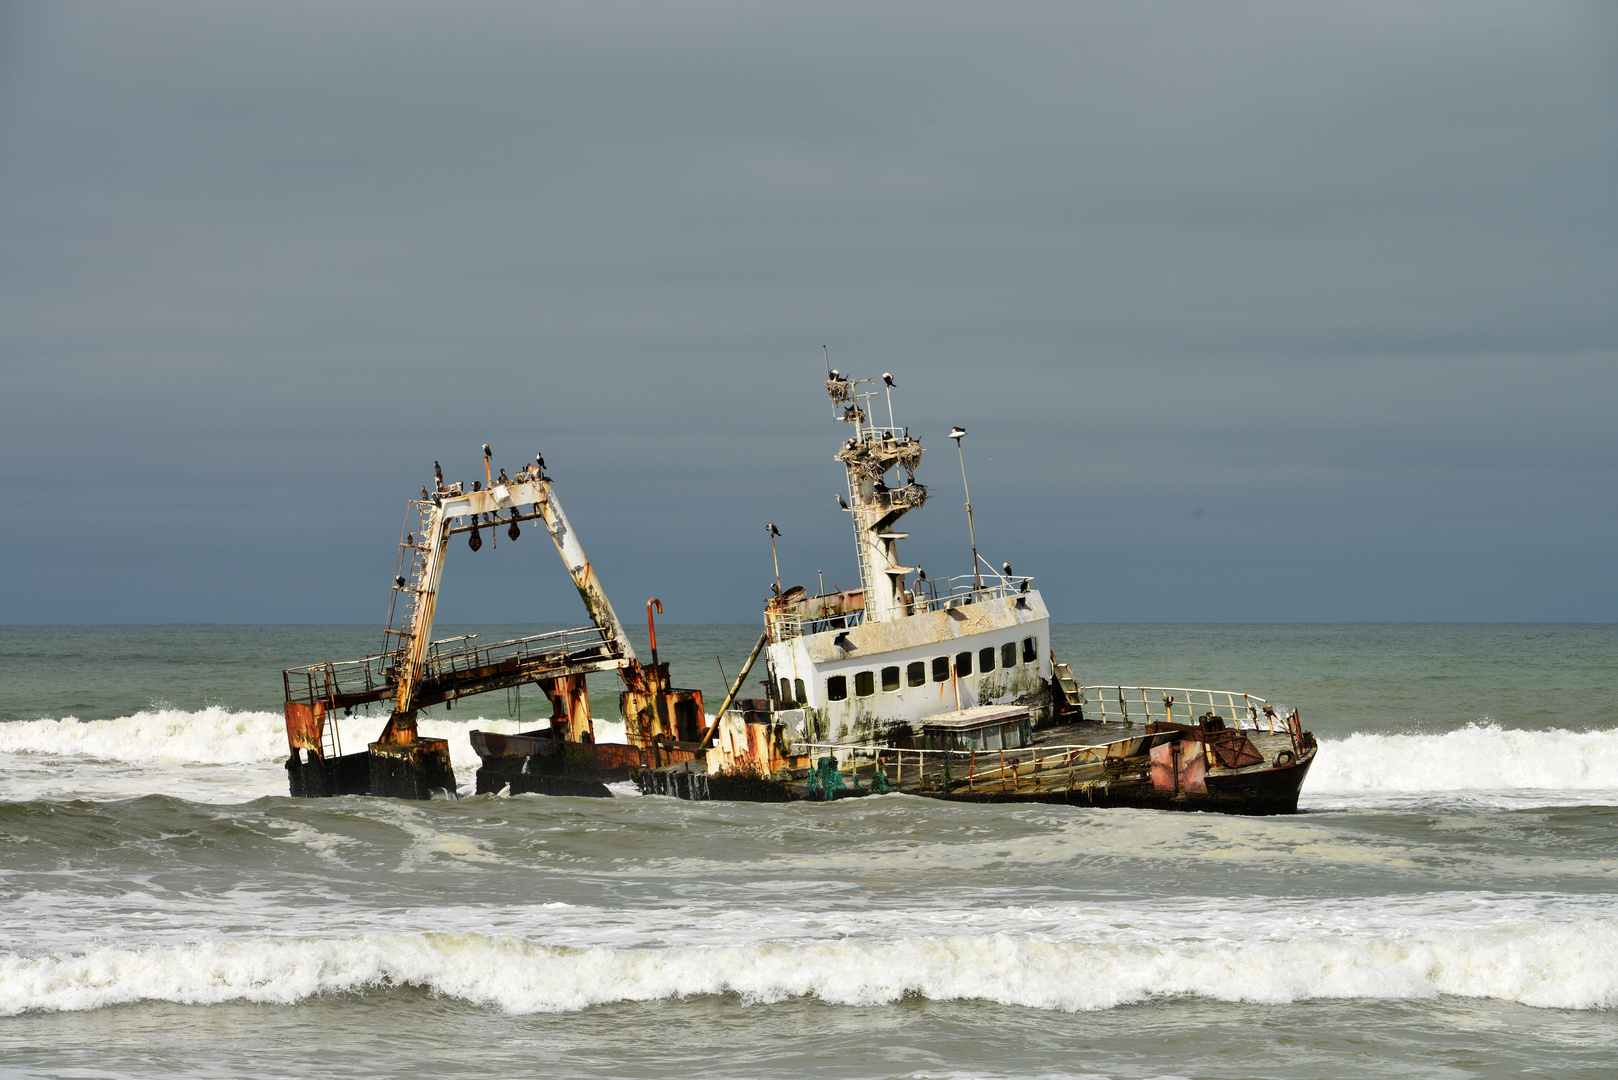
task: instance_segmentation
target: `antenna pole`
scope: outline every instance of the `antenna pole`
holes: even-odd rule
[[[890,432],[895,427],[891,399],[891,385],[885,385],[888,409],[890,416]]]
[[[776,535],[772,530],[771,534],[772,556],[772,561],[774,565],[775,573],[776,591],[779,596],[781,590],[778,558],[776,552]]]
[[[960,437],[956,438],[958,453],[960,458],[963,478],[963,489],[966,495],[966,501],[965,506],[968,517],[973,560],[974,578],[976,588],[981,589],[982,585],[978,555],[975,545],[975,528],[972,508],[964,463],[964,454]]]

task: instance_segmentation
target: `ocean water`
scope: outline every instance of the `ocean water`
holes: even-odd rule
[[[1237,688],[1299,710],[1322,744],[1297,817],[1257,819],[1125,810],[950,805],[898,795],[824,805],[690,804],[621,790],[613,800],[482,796],[417,804],[360,798],[296,801],[286,798],[280,672],[287,665],[361,655],[377,646],[375,629],[340,627],[0,627],[0,1077],[509,1077],[1612,1077],[1618,1069],[1618,626],[1089,626],[1053,627],[1053,648],[1087,682]],[[661,626],[660,654],[714,705],[755,637],[754,626]],[[448,737],[464,790],[475,768],[465,731],[528,727],[542,702],[497,694],[423,716],[423,731]],[[345,746],[357,750],[386,719],[379,712],[344,721]],[[592,680],[596,716],[616,714],[612,680]],[[536,628],[481,627],[486,641]]]

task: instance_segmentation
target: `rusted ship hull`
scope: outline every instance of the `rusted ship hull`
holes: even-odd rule
[[[417,738],[409,743],[397,744],[378,743],[359,753],[323,757],[317,754],[293,755],[287,762],[290,794],[294,797],[328,797],[366,794],[417,800],[429,800],[437,792],[453,797],[457,787],[446,740]]]
[[[477,794],[516,794],[533,793],[570,796],[611,797],[606,782],[626,779],[644,762],[641,750],[622,744],[571,743],[543,730],[509,736],[476,730],[470,733],[471,746],[482,762],[475,779]]]
[[[1266,769],[1258,773],[1208,777],[1204,792],[1182,792],[1158,788],[1148,783],[1124,783],[1048,791],[1016,792],[993,791],[989,792],[953,791],[949,793],[921,792],[925,796],[960,802],[1006,803],[1013,802],[1221,813],[1248,816],[1270,816],[1296,813],[1301,789],[1315,756],[1312,749],[1297,763]]]
[[[1266,815],[1295,813],[1303,784],[1317,752],[1316,740],[1294,720],[1239,728],[1210,713],[1192,725],[1159,719],[1145,725],[1077,721],[1019,735],[1015,710],[976,709],[925,727],[923,737],[886,746],[830,747],[813,759],[801,757],[772,770],[724,768],[726,755],[635,772],[642,792],[683,798],[749,801],[823,801],[893,792],[958,802],[1029,803]],[[956,741],[965,732],[975,743],[963,749]]]
[[[1205,791],[1189,792],[1154,787],[1150,782],[1134,781],[1021,790],[974,790],[963,786],[950,788],[892,787],[884,793],[870,785],[843,787],[829,797],[833,800],[885,793],[901,793],[953,802],[988,803],[1026,803],[1101,808],[1127,808],[1256,816],[1296,814],[1301,789],[1316,754],[1311,749],[1295,763],[1246,774],[1207,777]],[[637,770],[634,778],[643,793],[700,801],[707,800],[761,802],[830,801],[822,790],[808,786],[802,779],[777,779],[739,773],[710,775],[699,769]]]

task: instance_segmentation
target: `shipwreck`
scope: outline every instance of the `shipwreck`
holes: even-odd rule
[[[558,500],[542,455],[509,477],[484,445],[483,482],[446,484],[435,462],[433,489],[410,501],[399,545],[383,650],[361,659],[284,670],[289,789],[294,796],[381,795],[419,799],[457,791],[447,742],[419,735],[418,710],[479,694],[537,685],[553,713],[543,726],[518,734],[470,733],[479,757],[475,791],[609,796],[608,781],[632,779],[643,793],[701,800],[822,801],[894,792],[955,801],[1053,803],[1265,814],[1293,812],[1318,746],[1295,710],[1279,709],[1260,696],[1233,690],[1085,683],[1050,648],[1050,616],[1034,581],[978,554],[960,427],[950,430],[960,461],[972,562],[970,574],[934,578],[900,558],[900,518],[926,504],[931,492],[915,479],[924,453],[919,439],[893,422],[890,374],[880,390],[828,368],[825,385],[836,418],[853,429],[833,455],[844,470],[847,494],[836,498],[853,527],[860,588],[830,591],[781,586],[779,567],[763,606],[763,630],[713,715],[706,714],[700,691],[673,687],[668,664],[656,658],[656,598],[646,602],[651,662],[639,658]],[[543,523],[584,604],[590,625],[488,644],[471,637],[430,637],[449,541],[463,534],[473,552],[533,521]],[[597,742],[586,676],[615,671],[625,743]],[[363,752],[343,753],[336,719],[374,703],[388,708],[387,724]],[[889,425],[871,421],[870,402],[886,393]],[[761,659],[760,694],[742,698],[742,688]]]
[[[1037,802],[1268,814],[1292,812],[1318,746],[1294,710],[1277,710],[1265,699],[1238,690],[1082,684],[1049,647],[1049,612],[1031,577],[1014,575],[1009,561],[996,568],[978,552],[960,426],[950,430],[960,461],[972,562],[971,573],[942,579],[903,563],[899,519],[925,504],[931,492],[915,478],[924,453],[919,439],[892,421],[893,376],[856,381],[829,367],[825,384],[835,418],[853,430],[833,456],[844,469],[847,493],[837,503],[852,524],[860,588],[809,595],[804,587],[774,585],[763,606],[764,695],[722,710],[689,761],[648,766],[635,774],[642,791],[694,798],[831,799],[894,791],[957,801]],[[872,422],[871,401],[886,395],[889,424]]]
[[[657,762],[645,748],[700,741],[706,721],[700,691],[672,687],[667,664],[656,661],[654,626],[652,663],[639,660],[558,499],[541,455],[513,475],[493,475],[492,450],[484,444],[484,481],[446,483],[435,461],[433,489],[410,501],[399,544],[383,650],[358,660],[321,663],[283,671],[290,792],[295,796],[381,795],[421,800],[458,790],[446,740],[421,737],[416,719],[420,709],[475,695],[536,685],[549,700],[553,713],[544,729],[517,735],[473,732],[473,743],[484,763],[476,778],[476,790],[607,796],[603,780]],[[485,644],[470,635],[432,640],[434,615],[451,538],[464,535],[471,552],[481,551],[485,532],[494,545],[498,530],[515,542],[524,522],[542,521],[584,604],[591,625]],[[618,707],[630,730],[631,745],[596,742],[586,677],[593,672],[617,672],[624,685]],[[337,718],[376,702],[388,707],[388,718],[379,735],[360,752],[343,753]]]

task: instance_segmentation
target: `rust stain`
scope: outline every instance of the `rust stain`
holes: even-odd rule
[[[311,750],[318,756],[322,753],[322,732],[325,720],[326,707],[324,702],[306,703],[294,701],[285,701],[284,711],[289,747],[294,754],[301,748]]]

